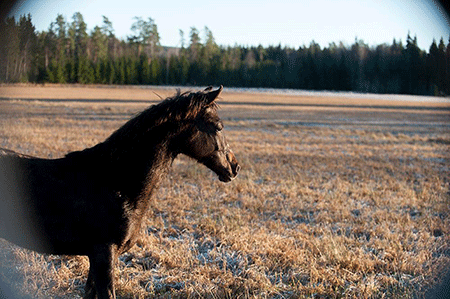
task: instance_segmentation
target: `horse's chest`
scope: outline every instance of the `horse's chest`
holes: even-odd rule
[[[141,229],[143,220],[143,215],[141,211],[129,211],[126,216],[126,221],[124,221],[125,226],[121,228],[122,236],[119,247],[119,251],[124,252],[128,250],[136,243],[140,236]]]

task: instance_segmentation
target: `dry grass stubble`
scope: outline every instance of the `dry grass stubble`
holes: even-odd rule
[[[115,270],[118,298],[167,298],[176,297],[237,298],[329,297],[334,298],[401,298],[417,296],[423,290],[433,285],[450,264],[449,215],[449,111],[399,111],[369,109],[329,108],[258,106],[242,107],[224,103],[220,112],[225,123],[228,140],[242,165],[242,174],[230,184],[221,184],[210,171],[184,157],[177,159],[152,204],[140,242],[129,252],[121,256]],[[69,151],[91,146],[103,140],[135,112],[145,108],[145,103],[107,102],[44,102],[2,101],[0,105],[0,146],[43,157],[60,157]],[[42,255],[21,249],[1,240],[1,274],[17,291],[35,298],[80,298],[88,270],[88,258]]]

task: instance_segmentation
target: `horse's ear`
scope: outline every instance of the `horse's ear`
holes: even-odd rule
[[[215,99],[219,96],[223,89],[223,87],[221,84],[220,87],[216,90],[210,91],[212,88],[213,87],[209,87],[206,89],[204,90],[206,91],[208,90],[209,92],[206,95],[206,104],[209,105],[214,102]]]

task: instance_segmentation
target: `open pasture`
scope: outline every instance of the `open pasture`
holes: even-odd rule
[[[177,159],[152,203],[140,243],[120,258],[115,270],[117,298],[405,298],[419,296],[438,282],[450,267],[450,103],[441,103],[375,100],[339,97],[323,97],[227,92],[226,86],[220,104],[219,114],[224,122],[227,139],[242,167],[241,174],[230,184],[222,184],[210,170],[184,157]],[[174,88],[127,88],[0,85],[0,147],[46,158],[53,158],[100,143],[133,115],[160,99],[175,94]],[[0,239],[0,277],[16,291],[32,298],[80,298],[87,277],[88,259],[84,257],[43,255],[21,249]]]

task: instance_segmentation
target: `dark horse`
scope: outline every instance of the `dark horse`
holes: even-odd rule
[[[149,108],[130,120],[103,142],[91,148],[67,154],[64,158],[51,160],[22,155],[8,150],[0,150],[0,237],[26,248],[45,253],[75,255],[87,255],[91,264],[85,290],[85,298],[115,298],[113,268],[118,255],[128,250],[135,244],[142,221],[149,206],[150,198],[178,154],[184,154],[203,164],[216,173],[221,181],[228,182],[235,178],[240,167],[222,132],[223,125],[218,116],[215,101],[223,89],[221,85],[216,91],[210,87],[200,92],[179,94]]]

